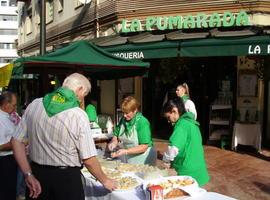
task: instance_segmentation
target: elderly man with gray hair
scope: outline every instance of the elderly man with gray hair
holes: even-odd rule
[[[25,176],[26,183],[28,188],[26,199],[55,200],[85,200],[84,193],[81,177],[80,169],[83,163],[91,173],[102,183],[104,187],[111,191],[116,188],[116,183],[105,175],[96,157],[97,154],[94,142],[90,133],[90,127],[87,115],[80,107],[85,97],[91,90],[91,84],[85,76],[75,73],[68,76],[64,81],[62,87],[42,98],[35,99],[27,108],[12,140],[15,157],[19,165]],[[29,141],[29,149],[30,165],[27,160],[23,142],[27,137]]]

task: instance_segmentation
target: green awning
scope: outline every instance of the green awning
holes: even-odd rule
[[[55,74],[64,74],[76,72],[80,72],[88,75],[91,77],[98,79],[112,79],[128,77],[132,76],[136,76],[145,74],[149,67],[149,63],[138,61],[134,61],[118,58],[87,41],[78,41],[71,44],[70,45],[47,54],[43,56],[37,56],[21,58],[17,59],[14,63],[13,75],[27,74],[31,73],[32,74],[48,73]]]
[[[184,57],[196,57],[219,56],[234,56],[257,55],[270,55],[270,38],[269,34],[264,36],[256,36],[236,37],[214,38],[186,40],[181,42],[180,55]]]
[[[180,40],[172,40],[152,42],[125,44],[111,46],[107,46],[101,47],[116,56],[128,59],[143,59],[166,58],[175,57],[179,56],[186,57],[195,57],[218,56],[234,56],[257,55],[270,55],[270,35],[264,35],[260,36],[237,36],[209,38],[192,39]],[[142,55],[143,56],[135,57],[138,55]]]
[[[177,41],[161,41],[157,42],[137,43],[131,44],[127,44],[110,46],[102,47],[106,51],[111,53],[116,56],[119,57],[127,59],[141,59],[158,58],[162,58],[177,57],[179,52],[179,42]]]

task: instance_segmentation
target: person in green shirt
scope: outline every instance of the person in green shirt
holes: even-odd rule
[[[185,175],[193,177],[197,181],[200,186],[202,186],[209,182],[210,178],[208,174],[206,163],[205,161],[201,135],[198,122],[194,120],[192,113],[186,112],[184,104],[182,98],[177,98],[168,101],[163,108],[163,112],[168,121],[172,123],[174,127],[173,132],[169,139],[169,145],[167,150],[163,156],[163,160],[167,167],[171,165],[176,171],[178,175]]]
[[[88,118],[90,122],[97,122],[97,114],[95,106],[91,104],[88,104],[85,110],[87,114]]]
[[[131,96],[127,96],[123,101],[121,105],[121,109],[123,113],[123,117],[121,118],[119,123],[116,127],[113,133],[113,137],[111,141],[108,145],[108,149],[112,152],[110,157],[122,159],[120,160],[127,163],[138,164],[145,164],[154,165],[156,160],[156,152],[153,146],[153,141],[152,141],[150,124],[148,120],[139,112],[139,104],[135,98]]]

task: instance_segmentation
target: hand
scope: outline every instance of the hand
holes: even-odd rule
[[[108,147],[109,151],[112,151],[117,147],[117,143],[111,142],[108,144]]]
[[[36,198],[40,195],[41,191],[41,186],[38,180],[32,175],[31,176],[27,176],[25,179],[26,184],[29,189],[30,193],[29,196],[32,198]]]
[[[113,158],[118,157],[123,155],[127,155],[128,153],[126,149],[120,149],[116,152],[111,153],[111,157]]]
[[[108,178],[103,184],[104,187],[109,190],[112,191],[116,189],[117,189],[117,182],[115,180],[111,179]]]
[[[171,163],[169,162],[164,162],[163,165],[164,168],[167,169],[171,168]]]

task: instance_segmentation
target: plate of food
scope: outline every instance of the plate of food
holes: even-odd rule
[[[126,173],[121,176],[121,177],[116,179],[117,183],[117,189],[112,192],[123,192],[131,190],[135,190],[137,188],[142,185],[143,181],[143,180],[134,174],[130,173]]]

